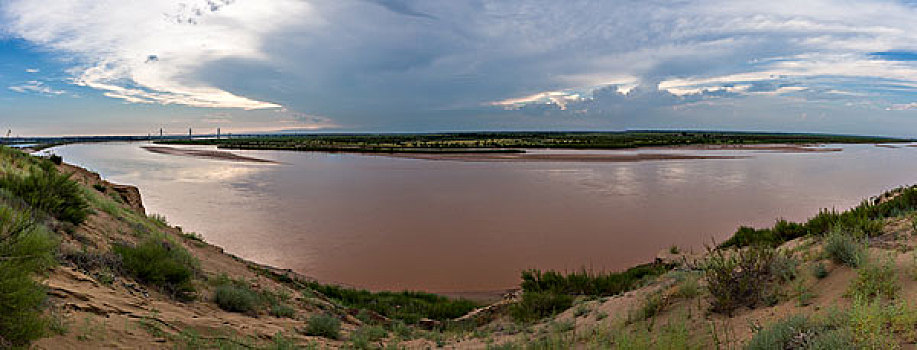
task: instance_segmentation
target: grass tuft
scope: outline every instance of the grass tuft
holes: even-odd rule
[[[323,337],[331,339],[336,339],[340,338],[340,330],[341,324],[340,320],[333,316],[325,314],[315,314],[309,318],[305,332],[306,335]]]
[[[187,301],[193,300],[196,296],[196,291],[191,282],[197,270],[199,263],[190,253],[181,246],[164,237],[151,237],[136,245],[121,244],[113,246],[113,251],[121,256],[123,269],[141,281],[160,288],[178,300]]]

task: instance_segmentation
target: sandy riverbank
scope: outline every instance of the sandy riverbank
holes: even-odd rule
[[[203,150],[179,148],[160,146],[142,146],[141,148],[154,153],[173,155],[204,158],[226,160],[230,161],[264,163],[277,164],[277,162],[260,158],[248,157],[225,151],[211,150]]]

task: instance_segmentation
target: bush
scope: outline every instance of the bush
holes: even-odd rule
[[[341,325],[340,320],[332,316],[325,314],[314,314],[309,319],[305,331],[306,335],[323,337],[331,339],[338,339],[340,336],[340,329]]]
[[[214,293],[213,301],[222,309],[230,312],[249,313],[254,312],[260,303],[259,295],[249,288],[230,284],[225,284],[217,287]]]
[[[43,304],[46,298],[46,287],[34,280],[35,276],[42,273],[54,263],[53,253],[58,242],[47,229],[35,223],[26,211],[17,210],[0,203],[0,347],[15,346],[23,346],[45,334],[49,322],[43,315]]]
[[[270,312],[271,315],[276,317],[283,318],[293,318],[295,315],[295,309],[287,304],[276,304],[271,307]]]
[[[797,278],[799,261],[791,255],[787,253],[776,253],[771,264],[772,272],[778,281],[782,283],[789,282]]]
[[[835,325],[815,321],[803,315],[793,315],[756,332],[745,348],[751,350],[792,349],[816,349],[835,350],[852,349],[857,348],[849,331],[845,328],[841,328]]]
[[[857,270],[858,274],[853,280],[848,288],[847,294],[856,298],[864,298],[870,300],[877,297],[881,297],[885,299],[893,299],[897,294],[900,288],[894,265],[891,260],[881,264],[872,263],[868,263]]]
[[[712,297],[711,304],[713,311],[727,314],[731,316],[734,310],[742,306],[754,307],[771,295],[771,286],[775,277],[772,269],[775,253],[773,249],[760,247],[736,251],[729,255],[721,249],[716,249],[711,251],[703,267],[705,280],[709,291]]]
[[[573,297],[566,294],[551,292],[524,291],[521,301],[511,306],[510,311],[511,316],[516,320],[522,322],[529,322],[538,320],[555,314],[563,311],[571,307],[573,302]]]
[[[114,252],[121,256],[123,269],[144,283],[159,287],[177,299],[186,301],[191,300],[195,297],[195,289],[191,283],[196,271],[198,264],[197,260],[181,246],[164,238],[150,238],[135,246],[120,244],[113,247]]]
[[[63,160],[61,156],[55,154],[51,154],[50,156],[49,154],[48,160],[52,163],[56,165],[61,165],[63,162]]]
[[[816,264],[812,265],[811,269],[812,275],[818,279],[822,279],[828,276],[829,272],[826,267],[824,263],[820,262],[816,263]]]
[[[0,188],[4,188],[27,203],[33,208],[44,212],[62,221],[78,225],[86,219],[90,211],[88,202],[82,195],[82,190],[79,184],[70,179],[71,174],[62,174],[50,166],[44,166],[40,168],[32,167],[27,176],[19,176],[12,174],[7,174],[0,179]]]
[[[825,238],[824,252],[830,259],[836,263],[846,265],[850,267],[855,267],[859,266],[864,258],[866,253],[864,245],[859,241],[850,235],[843,233],[838,230],[834,230]]]

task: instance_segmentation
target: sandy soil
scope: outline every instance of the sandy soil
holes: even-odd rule
[[[260,158],[248,157],[225,151],[209,150],[202,150],[179,148],[160,146],[142,146],[142,148],[150,152],[162,154],[203,158],[242,162],[268,163],[273,164],[277,164],[277,162]]]
[[[646,149],[670,149],[693,150],[746,150],[785,153],[798,153],[821,152],[838,152],[843,150],[842,148],[830,147],[823,147],[823,145],[813,144],[733,144],[729,145],[694,145],[680,146],[658,147],[660,148],[650,147]]]

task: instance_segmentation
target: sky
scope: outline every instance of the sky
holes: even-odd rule
[[[213,132],[219,126],[225,132],[424,132],[498,130],[582,130],[681,129],[814,132],[917,137],[917,1],[891,0],[726,1],[488,0],[0,0],[0,128],[22,136],[81,135],[144,135],[162,129],[173,134]]]

